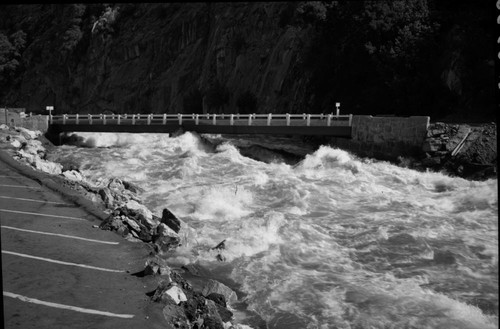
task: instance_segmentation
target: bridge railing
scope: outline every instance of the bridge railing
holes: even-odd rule
[[[158,125],[192,123],[196,125],[233,125],[286,126],[352,126],[352,115],[316,114],[275,114],[271,113],[267,114],[210,114],[205,114],[69,114],[53,115],[49,116],[49,120],[50,124],[74,124],[91,125],[95,124],[108,125],[119,125],[123,124],[140,125]]]

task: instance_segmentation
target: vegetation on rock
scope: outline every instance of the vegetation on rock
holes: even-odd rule
[[[494,10],[485,3],[426,0],[366,1],[248,3],[52,4],[3,5],[0,14],[0,102],[10,107],[26,107],[29,112],[42,111],[46,105],[54,105],[58,113],[137,112],[160,113],[223,111],[235,112],[240,108],[257,112],[331,112],[340,101],[345,112],[357,114],[430,115],[434,119],[490,121],[495,119],[494,84],[494,36],[490,25],[495,23]]]

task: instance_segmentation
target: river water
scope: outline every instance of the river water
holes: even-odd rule
[[[307,328],[498,328],[498,180],[471,181],[430,172],[424,173],[373,160],[361,159],[343,150],[324,146],[309,152],[301,162],[294,164],[281,162],[265,163],[242,156],[235,145],[243,141],[207,136],[219,142],[216,147],[209,146],[198,135],[189,133],[176,137],[158,134],[82,134],[89,147],[59,146],[51,156],[56,161],[78,162],[87,180],[97,183],[106,178],[117,177],[137,184],[145,190],[142,196],[145,205],[159,216],[165,206],[188,225],[181,231],[183,244],[169,260],[177,266],[196,262],[221,273],[235,283],[248,310],[258,313],[268,328],[302,329]],[[226,248],[220,252],[211,249],[224,239]],[[288,148],[300,149],[299,145],[289,143]],[[263,325],[249,322],[254,329]],[[215,259],[219,252],[224,261]]]

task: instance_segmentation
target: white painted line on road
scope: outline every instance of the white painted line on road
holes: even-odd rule
[[[51,235],[61,237],[76,239],[81,240],[98,243],[114,245],[118,245],[120,243],[118,242],[113,242],[90,239],[74,236],[55,233],[46,232],[30,230],[18,228],[7,226],[2,225],[1,228],[3,228],[21,231],[26,232],[41,234],[47,235]]]
[[[42,203],[59,204],[63,205],[74,206],[74,204],[65,203],[61,202],[48,201],[38,200],[33,199],[19,198],[4,196],[0,196],[0,198],[17,200],[26,201],[37,202]]]
[[[0,186],[7,187],[11,187],[24,188],[39,189],[39,187],[35,186],[30,186],[18,185],[14,185],[0,184]]]
[[[55,263],[65,265],[81,267],[91,269],[110,272],[114,272],[121,273],[126,272],[122,270],[117,270],[109,269],[82,264],[67,262],[55,260],[52,259],[35,256],[19,253],[3,250],[2,249],[2,253],[9,254],[22,257],[35,259],[43,261]]]
[[[135,315],[127,314],[118,314],[114,313],[95,310],[91,309],[83,308],[67,305],[56,303],[44,301],[32,298],[9,292],[3,291],[3,296],[14,298],[18,299],[24,302],[26,302],[43,305],[51,307],[69,310],[85,313],[108,316],[110,317],[127,318],[133,318]]]
[[[0,212],[5,212],[22,214],[33,215],[49,217],[64,218],[89,221],[88,220],[83,218],[79,218],[68,216],[63,216],[46,214],[38,213],[27,212],[10,210],[4,209],[0,209]]]

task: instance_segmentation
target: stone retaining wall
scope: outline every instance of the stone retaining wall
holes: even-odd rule
[[[0,124],[5,124],[9,126],[22,127],[31,130],[38,130],[45,134],[48,130],[48,115],[31,115],[27,116],[22,112],[0,108]]]
[[[354,115],[352,122],[352,139],[334,138],[330,141],[332,145],[351,151],[360,156],[375,157],[375,158],[391,160],[395,159],[399,156],[413,156],[421,153],[423,143],[426,138],[431,117],[425,116],[397,117],[376,117],[365,115]]]

